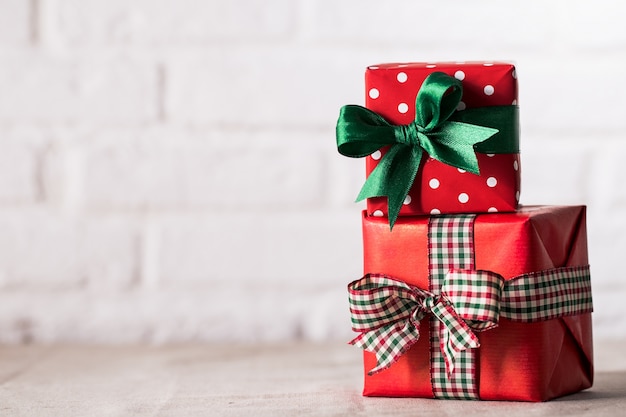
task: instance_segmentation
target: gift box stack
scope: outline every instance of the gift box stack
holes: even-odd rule
[[[433,63],[383,64],[366,68],[366,106],[349,105],[342,107],[337,125],[337,150],[346,157],[365,157],[367,178],[357,200],[367,199],[367,208],[362,214],[365,276],[347,285],[353,330],[359,334],[351,343],[364,349],[364,395],[450,399],[544,401],[591,387],[593,372],[591,314],[592,308],[584,206],[521,206],[517,80],[513,64],[474,62],[470,63]]]

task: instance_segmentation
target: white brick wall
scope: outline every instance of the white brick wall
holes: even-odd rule
[[[31,39],[32,34],[30,2],[22,0],[2,0],[0,3],[0,46],[4,47],[8,46],[25,47]]]
[[[229,40],[243,42],[279,39],[292,33],[297,23],[293,19],[298,3],[288,0],[274,0],[269,3],[262,0],[232,0],[225,2],[194,0],[107,0],[56,0],[57,6],[53,12],[52,20],[56,22],[59,34],[69,45],[84,46],[117,44],[124,45],[130,43],[144,46],[151,45],[182,45]]]
[[[361,272],[360,207],[353,202],[364,176],[363,162],[338,156],[334,143],[334,123],[341,104],[362,103],[364,66],[384,61],[502,59],[514,60],[518,67],[522,121],[523,203],[587,204],[590,253],[596,302],[595,335],[602,338],[626,338],[624,322],[626,286],[619,268],[626,246],[626,192],[624,188],[626,88],[621,80],[626,61],[625,4],[616,0],[543,2],[480,0],[446,0],[430,4],[415,1],[237,0],[224,2],[183,0],[0,0],[0,343],[75,341],[88,342],[256,341],[299,338],[348,340],[350,335],[344,286]]]
[[[28,50],[4,54],[0,59],[0,83],[3,87],[4,100],[0,101],[0,121],[4,123],[41,124],[51,125],[84,123],[115,124],[154,122],[158,114],[158,87],[157,68],[154,63],[130,57],[128,53],[121,56],[102,55],[91,53],[80,54],[69,53],[46,55],[45,51],[37,50]]]

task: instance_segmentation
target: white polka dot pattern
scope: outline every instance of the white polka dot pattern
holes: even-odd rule
[[[427,160],[422,167],[422,174],[418,174],[417,181],[403,202],[401,210],[401,216],[429,214],[431,209],[436,208],[441,214],[450,213],[466,213],[470,212],[485,213],[509,212],[515,210],[519,201],[519,194],[515,194],[519,189],[519,172],[514,169],[515,165],[519,168],[518,155],[505,154],[501,155],[497,154],[490,158],[483,154],[478,154],[478,159],[481,175],[474,175],[462,169],[450,167],[436,160]],[[373,207],[368,205],[369,214],[379,209],[387,217],[387,202],[384,197],[377,200]]]
[[[366,107],[384,116],[393,125],[406,125],[413,120],[415,112],[414,104],[416,91],[425,77],[435,71],[440,71],[452,76],[464,84],[465,93],[456,110],[461,112],[481,106],[494,106],[517,105],[517,73],[513,67],[501,62],[441,62],[382,64],[368,68],[366,79]],[[478,153],[480,176],[444,164],[425,154],[414,184],[403,202],[399,216],[457,213],[494,213],[515,211],[519,202],[519,173],[521,166],[517,155],[483,154]],[[387,199],[383,197],[369,198],[367,212],[374,216],[388,216]],[[382,151],[376,151],[366,158],[369,174],[383,157]]]

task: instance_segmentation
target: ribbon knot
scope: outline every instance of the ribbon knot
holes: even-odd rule
[[[390,146],[374,170],[370,174],[357,197],[357,201],[372,197],[387,197],[389,223],[392,228],[419,169],[424,152],[441,162],[475,174],[480,174],[475,151],[486,153],[519,153],[517,119],[517,106],[496,106],[456,111],[462,96],[462,85],[460,81],[441,72],[434,72],[427,77],[416,96],[416,119],[408,125],[393,126],[377,113],[357,105],[348,105],[341,108],[336,128],[336,138],[339,153],[349,157],[364,157],[384,147]]]
[[[421,146],[421,141],[427,140],[427,136],[421,132],[422,128],[418,126],[416,122],[413,122],[407,125],[401,125],[396,127],[395,134],[396,139],[399,144],[403,144],[411,146]]]
[[[439,297],[435,296],[430,296],[425,298],[424,299],[422,305],[423,308],[426,313],[430,313],[433,309],[438,301],[439,301]]]

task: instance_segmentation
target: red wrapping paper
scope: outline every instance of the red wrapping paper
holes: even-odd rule
[[[517,104],[518,89],[515,68],[509,63],[442,63],[384,64],[368,67],[365,78],[366,84],[366,107],[382,116],[392,124],[403,125],[411,123],[415,117],[415,97],[425,78],[434,71],[440,71],[462,80],[464,90],[461,107],[470,108]],[[399,215],[404,216],[445,213],[492,212],[510,212],[517,208],[520,190],[520,165],[519,154],[478,154],[480,176],[465,172],[430,158],[424,158],[417,176]],[[387,216],[387,202],[385,197],[368,198],[367,211],[369,215]],[[385,152],[385,148],[366,158],[366,171],[368,176]]]
[[[480,400],[544,401],[591,387],[593,379],[593,362],[591,313],[532,323],[515,323],[501,318],[496,329],[478,333],[479,339],[477,377]],[[507,280],[521,274],[564,266],[588,265],[585,206],[539,206],[521,208],[517,213],[501,213],[477,216],[474,229],[475,257],[475,269],[496,271]],[[425,289],[429,289],[427,241],[428,216],[400,218],[391,233],[386,220],[363,214],[364,268],[366,273],[382,273]],[[364,351],[365,380],[363,396],[415,397],[433,398],[429,365],[429,320],[424,318],[421,322],[421,336],[418,342],[391,367],[369,377],[366,371],[376,366],[375,354]]]

